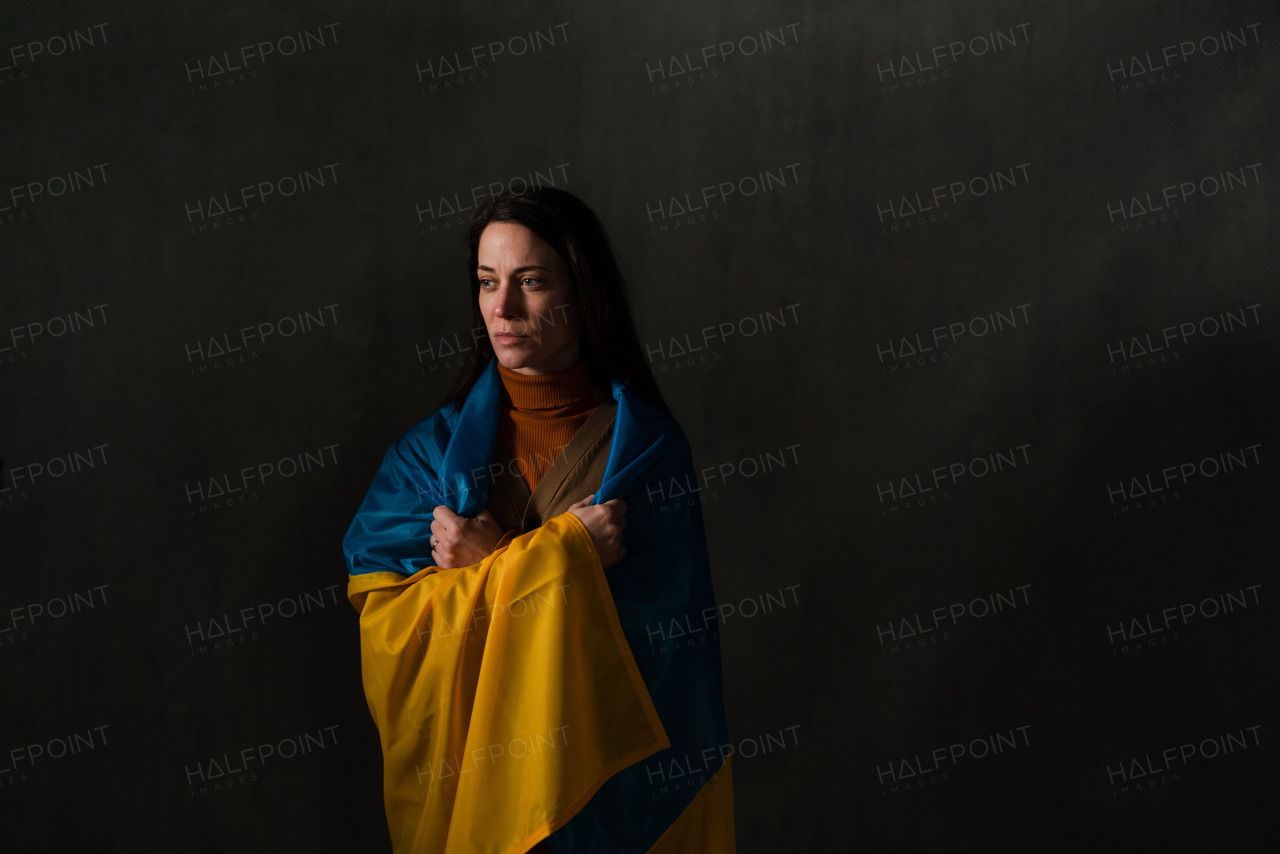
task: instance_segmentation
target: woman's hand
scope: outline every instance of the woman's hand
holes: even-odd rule
[[[568,510],[580,519],[589,532],[602,564],[606,568],[615,564],[625,556],[626,550],[621,544],[621,537],[626,524],[625,516],[627,509],[626,503],[620,499],[614,499],[598,505],[590,505],[593,495],[588,497],[570,506]]]
[[[466,518],[458,515],[445,505],[434,507],[431,528],[432,558],[433,564],[444,569],[451,569],[478,563],[491,554],[504,532],[487,509],[480,512],[476,517]]]

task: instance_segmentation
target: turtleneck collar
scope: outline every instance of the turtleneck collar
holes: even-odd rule
[[[537,375],[525,375],[497,365],[502,386],[501,400],[502,404],[521,412],[553,414],[567,414],[581,410],[589,410],[598,404],[603,394],[590,378],[586,361],[580,361],[573,366],[557,373]]]

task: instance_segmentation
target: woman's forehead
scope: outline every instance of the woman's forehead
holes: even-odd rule
[[[488,225],[482,233],[478,246],[478,264],[482,267],[491,267],[497,262],[534,264],[550,266],[562,261],[558,252],[535,233],[526,227],[515,223],[497,222]]]

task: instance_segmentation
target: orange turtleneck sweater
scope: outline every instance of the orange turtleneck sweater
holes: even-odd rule
[[[591,413],[604,398],[604,392],[591,381],[585,360],[558,373],[529,376],[498,366],[502,387],[498,427],[498,463],[510,466],[521,475],[531,492]]]

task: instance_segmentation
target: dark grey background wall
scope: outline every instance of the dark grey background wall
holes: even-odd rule
[[[0,13],[0,334],[3,488],[0,492],[0,832],[5,850],[355,851],[385,847],[378,740],[361,693],[355,613],[346,602],[340,540],[387,444],[436,406],[470,345],[462,233],[470,212],[493,192],[542,182],[580,193],[607,221],[631,278],[642,339],[697,457],[722,627],[741,851],[1252,850],[1276,833],[1275,277],[1277,10],[1271,2],[945,2],[851,3],[6,3]]]

